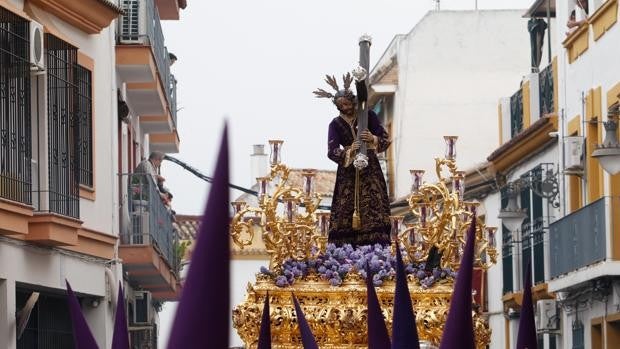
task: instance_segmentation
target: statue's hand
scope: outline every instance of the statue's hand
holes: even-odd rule
[[[363,67],[359,66],[352,70],[352,74],[356,80],[357,82],[362,81],[366,79],[368,74],[368,72]]]
[[[360,133],[360,138],[364,141],[369,143],[373,143],[375,138],[370,131],[366,130],[365,130]]]

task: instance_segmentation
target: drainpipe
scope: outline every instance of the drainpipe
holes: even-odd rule
[[[587,177],[587,173],[589,169],[587,167],[587,157],[588,151],[585,147],[586,147],[585,139],[586,141],[586,126],[585,103],[585,94],[582,90],[581,96],[582,110],[581,117],[582,125],[581,129],[581,134],[582,138],[585,151],[583,153],[583,171],[581,180],[582,184],[582,192],[583,204],[584,208],[588,203],[587,190],[587,183],[588,185]]]

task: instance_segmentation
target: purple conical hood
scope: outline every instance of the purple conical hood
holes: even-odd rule
[[[406,348],[419,349],[419,339],[417,331],[416,320],[408,287],[407,279],[400,249],[397,242],[396,255],[396,280],[392,328],[392,348]]]
[[[528,265],[523,293],[523,299],[520,316],[518,334],[516,344],[516,349],[537,349],[538,343],[534,315],[532,296],[531,287],[532,289],[531,274],[531,267],[528,262]]]
[[[293,302],[294,300],[295,311],[297,318],[298,323],[300,330],[301,338],[304,349],[319,349],[313,334],[312,333],[309,325],[301,308],[297,299],[294,294],[292,294]]]
[[[200,225],[195,248],[193,252],[187,277],[182,292],[169,339],[168,348],[204,348],[206,342],[210,348],[223,349],[228,348],[228,334],[230,330],[230,270],[229,201],[229,167],[227,127],[225,127],[223,133],[216,167],[205,210]]]
[[[390,339],[378,298],[373,282],[373,276],[367,264],[366,268],[367,304],[367,314],[368,322],[367,326],[368,336],[368,349],[389,349],[391,345]]]
[[[117,303],[115,318],[114,331],[112,341],[112,349],[129,349],[129,337],[127,323],[125,304],[124,297],[124,292],[120,282],[119,283],[119,287]]]
[[[98,346],[88,325],[83,315],[80,304],[71,287],[68,281],[66,281],[68,296],[68,301],[72,324],[75,349],[97,349]]]
[[[472,310],[472,282],[475,240],[476,218],[474,215],[467,233],[467,237],[463,255],[461,261],[451,302],[446,325],[444,326],[440,349],[475,349],[475,342],[473,329]]]
[[[271,337],[270,316],[269,297],[269,293],[267,292],[265,299],[261,322],[257,349],[271,349]]]

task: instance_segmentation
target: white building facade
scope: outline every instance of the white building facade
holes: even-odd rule
[[[73,337],[67,305],[65,280],[70,282],[79,299],[86,318],[99,346],[105,348],[111,345],[118,283],[124,284],[132,344],[156,341],[157,310],[161,302],[176,298],[178,290],[174,256],[174,231],[165,231],[168,240],[159,239],[171,218],[162,214],[163,203],[151,201],[137,216],[128,198],[129,185],[125,179],[135,163],[151,150],[178,151],[178,135],[176,131],[176,83],[169,70],[170,62],[157,66],[157,45],[164,44],[159,19],[178,19],[180,8],[185,2],[176,0],[104,1],[79,1],[1,0],[0,5],[0,126],[1,133],[0,170],[0,348],[72,347]],[[144,40],[138,45],[123,41],[123,19],[134,13],[134,19],[152,25],[131,34]],[[147,224],[157,216],[162,223],[156,229],[135,231],[138,218]],[[23,309],[28,300],[34,298],[38,297],[27,322]],[[132,80],[128,75],[139,70],[139,78]],[[124,135],[133,134],[130,144]],[[159,96],[159,109],[155,101],[154,95]]]
[[[620,176],[609,173],[593,154],[607,136],[604,123],[614,119],[620,100],[620,71],[611,57],[618,55],[618,1],[587,1],[588,19],[568,35],[567,22],[576,2],[549,1],[550,13],[557,26],[552,21],[551,63],[543,59],[540,72],[527,75],[518,89],[508,97],[500,99],[498,108],[500,143],[487,159],[497,181],[492,191],[484,200],[488,220],[495,220],[501,227],[497,239],[502,259],[489,272],[489,298],[490,322],[493,332],[492,348],[513,348],[516,341],[523,289],[524,275],[527,265],[531,266],[539,348],[614,348],[620,346],[620,285],[618,259],[620,255],[618,235],[620,231]],[[518,225],[496,218],[505,207],[512,192],[520,208],[528,210],[524,220]],[[547,1],[535,1],[525,15],[546,16]]]
[[[434,181],[434,156],[444,149],[443,135],[459,135],[458,166],[465,169],[470,168],[481,161],[480,154],[488,154],[497,145],[497,99],[517,87],[519,79],[527,69],[529,63],[519,58],[527,54],[528,38],[523,29],[527,24],[526,20],[520,18],[521,11],[507,10],[486,10],[482,11],[432,11],[425,15],[408,34],[396,36],[380,58],[370,74],[371,90],[370,101],[383,119],[393,142],[386,155],[390,197],[397,198],[407,195],[410,189],[410,169],[422,169],[426,171],[425,180]]]

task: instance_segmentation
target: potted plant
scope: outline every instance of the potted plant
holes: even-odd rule
[[[142,210],[142,207],[146,208],[148,206],[149,198],[149,188],[147,183],[142,180],[145,177],[134,176],[132,179],[132,183],[130,188],[131,192],[130,193],[134,210],[134,211],[138,210]]]

